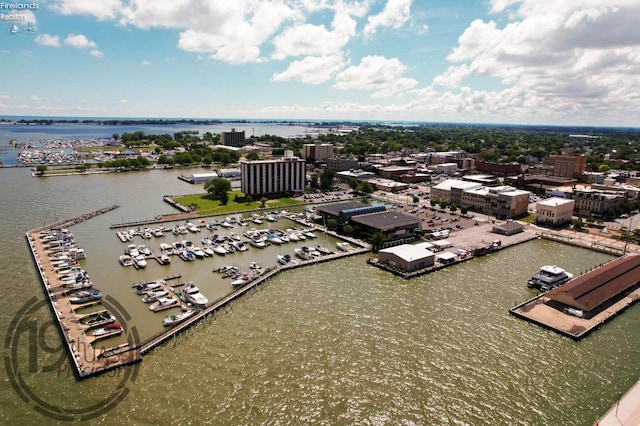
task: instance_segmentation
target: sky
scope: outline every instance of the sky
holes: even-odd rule
[[[640,127],[640,2],[636,0],[142,0],[45,0],[36,2],[0,2],[0,115],[27,116],[218,118],[321,120],[404,121],[552,125],[616,126]]]

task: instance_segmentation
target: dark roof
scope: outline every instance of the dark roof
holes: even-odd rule
[[[519,231],[524,229],[524,226],[517,222],[514,221],[510,222],[506,222],[502,224],[495,225],[493,228],[494,230],[499,229],[503,230],[506,232],[510,232]]]
[[[421,220],[417,217],[402,213],[391,211],[380,212],[360,215],[352,217],[352,221],[369,227],[379,229],[383,231],[400,227],[414,226],[418,226]]]
[[[350,201],[352,202],[347,202],[331,204],[323,205],[317,207],[317,211],[323,213],[329,214],[334,216],[338,216],[342,211],[361,208],[369,207],[370,205],[365,203],[359,202],[354,202]]]
[[[585,275],[579,277],[563,285],[549,291],[545,295],[551,299],[585,311],[591,311],[612,298],[635,286],[640,280],[640,255],[629,255],[615,260]]]

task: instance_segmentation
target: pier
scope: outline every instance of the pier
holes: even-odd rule
[[[60,221],[27,232],[26,237],[43,286],[44,291],[62,339],[66,345],[76,377],[81,379],[141,360],[139,352],[132,350],[119,353],[117,357],[108,356],[104,353],[111,349],[101,350],[92,346],[98,337],[85,333],[92,328],[80,320],[92,315],[98,315],[102,310],[89,314],[77,314],[78,310],[102,303],[100,299],[92,300],[78,304],[74,302],[68,291],[73,288],[73,283],[69,286],[69,279],[63,280],[63,276],[73,276],[77,272],[82,270],[70,267],[67,273],[62,273],[65,269],[60,266],[60,256],[57,247],[53,247],[48,243],[59,237],[53,236],[57,231],[65,235],[63,228],[83,221],[119,207],[114,205],[73,218]],[[90,283],[79,282],[90,287]]]

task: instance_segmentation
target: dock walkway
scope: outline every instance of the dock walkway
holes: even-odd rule
[[[76,376],[80,379],[101,373],[111,369],[132,363],[141,360],[138,351],[128,351],[114,359],[112,357],[102,356],[102,351],[92,346],[95,338],[86,334],[88,327],[80,321],[86,315],[75,313],[80,307],[100,303],[93,301],[83,305],[73,304],[69,295],[68,290],[61,279],[55,261],[57,254],[52,253],[51,248],[47,246],[45,238],[50,231],[67,227],[112,210],[119,206],[114,205],[85,214],[74,218],[62,220],[27,232],[26,237],[51,310],[56,322],[63,341],[66,345]]]
[[[631,426],[640,425],[640,379],[628,390],[626,394],[615,403],[595,424],[595,426]]]

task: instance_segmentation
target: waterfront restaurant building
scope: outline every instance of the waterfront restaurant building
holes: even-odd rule
[[[368,239],[376,233],[381,233],[386,239],[382,248],[411,242],[417,239],[417,235],[416,231],[420,228],[421,219],[411,215],[394,211],[384,211],[380,212],[352,216],[350,222],[356,233],[364,239]]]
[[[285,151],[285,156],[279,159],[259,160],[253,161],[241,160],[241,189],[247,196],[270,195],[274,195],[288,193],[299,193],[304,191],[305,185],[305,161],[294,156],[292,151]]]
[[[405,244],[393,247],[382,249],[378,251],[378,262],[386,265],[392,268],[396,268],[406,272],[411,272],[433,266],[435,262],[435,256],[433,252],[428,249],[432,246],[428,243],[425,242],[416,244]]]

